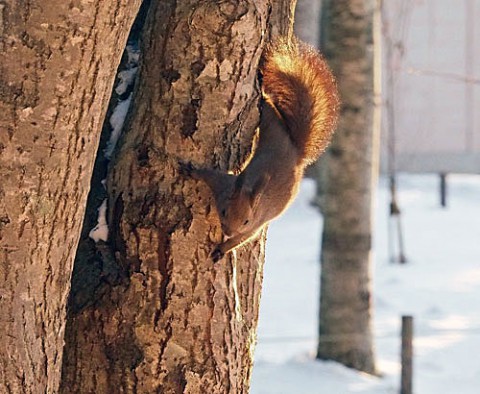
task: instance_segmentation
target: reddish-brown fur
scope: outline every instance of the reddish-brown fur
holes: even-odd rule
[[[287,127],[294,145],[300,150],[300,155],[304,164],[309,164],[316,160],[325,149],[335,128],[339,103],[335,79],[322,56],[310,46],[295,39],[288,41],[284,39],[280,39],[270,46],[266,52],[261,67],[264,96],[273,104],[282,117]]]

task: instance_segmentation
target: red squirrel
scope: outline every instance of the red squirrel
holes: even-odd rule
[[[260,67],[262,86],[262,105],[260,119],[260,128],[258,145],[250,161],[243,171],[237,175],[228,174],[212,169],[195,169],[189,164],[181,164],[182,171],[196,179],[204,180],[213,193],[225,240],[215,248],[211,255],[215,263],[227,253],[250,240],[270,221],[281,214],[293,200],[297,193],[305,168],[317,159],[329,143],[336,124],[339,101],[335,80],[326,63],[316,50],[295,38],[289,40],[283,38],[270,45],[263,55]]]

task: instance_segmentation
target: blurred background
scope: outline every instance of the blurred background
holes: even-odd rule
[[[480,152],[480,91],[480,28],[475,22],[480,19],[480,0],[448,0],[320,1],[298,0],[294,30],[299,37],[322,50],[337,76],[344,107],[341,116],[349,119],[354,111],[370,121],[365,128],[370,142],[350,147],[352,139],[337,140],[332,145],[350,157],[360,149],[360,155],[368,156],[371,176],[364,178],[367,201],[358,202],[371,218],[368,258],[363,261],[346,260],[329,245],[322,252],[322,239],[330,240],[331,215],[338,216],[347,208],[335,179],[339,177],[327,153],[303,184],[299,197],[284,215],[270,225],[252,387],[252,394],[381,393],[472,394],[480,391],[480,312]],[[357,61],[363,83],[372,108],[366,110],[360,105],[352,112],[352,99],[345,94],[352,85],[346,62]],[[402,383],[402,315],[413,319],[412,357],[404,359],[404,377],[410,366],[412,384]],[[359,60],[344,58],[357,29],[365,29],[366,40],[359,34],[364,56]],[[339,29],[348,19],[353,20],[354,29],[339,39]],[[338,134],[349,133],[349,122],[340,120]],[[336,241],[337,247],[347,249],[350,244]],[[360,297],[365,301],[363,306],[353,302]],[[349,218],[350,227],[356,227],[355,219]],[[350,312],[361,322],[352,323]]]

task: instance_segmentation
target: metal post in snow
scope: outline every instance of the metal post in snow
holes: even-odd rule
[[[401,383],[400,394],[412,394],[413,382],[413,316],[402,316],[402,320],[401,337],[402,341],[401,348]]]

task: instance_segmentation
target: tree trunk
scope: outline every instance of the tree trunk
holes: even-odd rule
[[[0,290],[0,393],[57,393],[60,378],[66,301],[70,285],[71,270],[82,222],[86,197],[101,126],[118,62],[139,1],[124,1],[60,2],[43,1],[23,2],[8,0],[0,4]]]
[[[142,59],[132,104],[120,145],[110,166],[107,185],[110,235],[108,245],[101,245],[103,261],[92,270],[88,259],[76,258],[81,266],[74,281],[80,285],[70,300],[61,393],[248,393],[256,331],[261,286],[265,234],[213,265],[210,255],[215,245],[221,241],[221,231],[213,199],[207,185],[179,174],[178,161],[191,162],[194,166],[238,170],[249,156],[258,120],[257,106],[260,93],[256,82],[258,61],[268,36],[269,22],[269,3],[260,1],[230,2],[202,1],[152,1],[142,36]],[[97,283],[92,296],[91,282]]]
[[[378,131],[374,126],[374,62],[373,25],[376,0],[330,0],[324,2],[322,13],[322,32],[323,50],[337,78],[342,106],[337,132],[325,159],[326,168],[325,193],[322,206],[324,221],[321,258],[322,262],[318,358],[335,360],[353,368],[373,374],[375,370],[371,324],[371,296],[370,285],[373,186],[376,180],[378,158]]]

